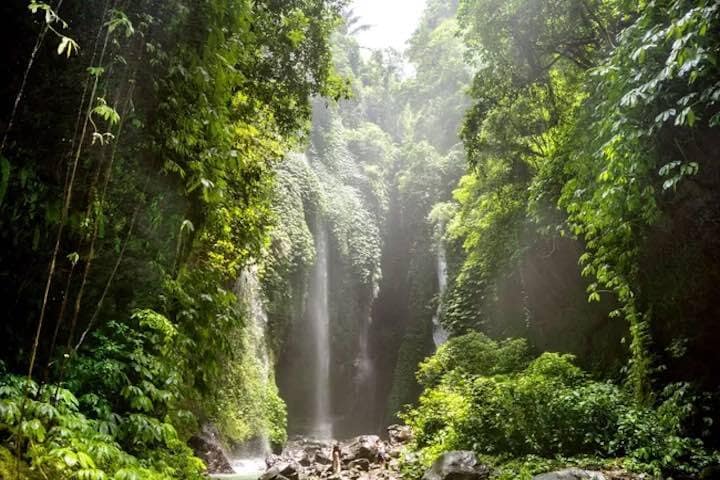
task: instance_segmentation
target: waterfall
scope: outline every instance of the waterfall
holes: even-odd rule
[[[332,438],[332,425],[330,415],[330,345],[328,299],[328,241],[326,228],[319,216],[316,221],[315,236],[316,260],[312,276],[308,301],[309,325],[313,342],[312,368],[314,372],[314,394],[313,401],[314,413],[312,427],[312,433],[319,438],[328,439]]]
[[[256,265],[252,265],[243,269],[236,285],[235,290],[247,310],[248,321],[245,327],[246,350],[257,362],[257,374],[264,391],[270,391],[273,373],[269,352],[267,346],[267,330],[268,318],[263,301],[263,296]],[[267,431],[262,431],[257,440],[259,444],[252,449],[259,449],[259,452],[249,452],[263,456],[271,454],[271,447]]]
[[[441,237],[437,243],[436,266],[436,270],[438,286],[438,296],[441,300],[447,284],[447,266],[445,245]],[[448,339],[449,334],[440,322],[441,308],[441,301],[439,301],[436,311],[432,318],[433,328],[433,340],[436,348],[443,344]]]

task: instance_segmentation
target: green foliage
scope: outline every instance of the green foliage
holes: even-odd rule
[[[40,386],[24,378],[6,374],[2,378],[0,388],[0,431],[10,436],[12,444],[23,447],[25,461],[46,478],[88,478],[93,479],[124,478],[130,475],[151,479],[200,478],[204,467],[179,437],[169,419],[180,396],[176,368],[167,355],[176,332],[167,319],[151,311],[140,311],[133,318],[134,324],[110,324],[96,357],[79,359],[80,365],[70,367],[73,374],[67,384],[81,395],[77,398],[70,390],[51,384]],[[92,390],[82,391],[90,385]]]
[[[427,388],[438,384],[447,373],[453,371],[462,375],[482,375],[487,376],[510,373],[520,370],[526,366],[528,354],[526,342],[521,339],[508,339],[497,343],[481,333],[473,332],[449,339],[445,344],[441,345],[435,353],[420,364],[417,374],[420,384]]]
[[[617,48],[595,71],[589,87],[597,93],[589,99],[587,118],[578,125],[576,150],[566,168],[572,177],[563,188],[560,204],[568,211],[570,231],[586,240],[588,252],[581,258],[585,275],[595,278],[589,289],[591,299],[599,299],[598,290],[604,288],[614,291],[623,306],[617,313],[625,316],[631,325],[633,362],[632,380],[639,398],[647,398],[647,379],[651,366],[645,354],[648,348],[649,313],[638,311],[637,299],[642,293],[638,280],[638,255],[649,226],[655,223],[661,215],[658,205],[659,191],[670,189],[675,190],[681,179],[697,173],[699,165],[685,156],[684,150],[691,141],[689,129],[697,128],[702,118],[706,125],[713,125],[712,110],[720,91],[716,82],[717,68],[710,46],[709,29],[717,28],[720,17],[717,3],[653,2],[642,10],[635,21],[620,34]],[[671,121],[677,127],[672,133],[674,145],[662,152],[658,148],[658,138],[666,132]],[[580,132],[594,131],[592,139]],[[660,158],[673,160],[663,165]]]
[[[455,338],[455,348],[465,344],[465,350],[454,349],[451,341],[421,366],[420,375],[431,365],[454,358],[454,367],[445,370],[439,380],[427,386],[417,406],[404,412],[402,417],[415,431],[414,447],[419,451],[421,464],[428,465],[443,451],[454,449],[471,449],[482,455],[495,457],[493,461],[505,464],[511,459],[532,456],[543,458],[595,456],[610,458],[625,457],[622,463],[629,468],[657,475],[675,472],[695,474],[716,460],[717,455],[705,449],[701,440],[686,436],[684,428],[698,401],[686,384],[670,387],[663,395],[663,401],[655,408],[638,406],[627,393],[613,384],[595,381],[573,364],[571,356],[546,352],[528,364],[517,360],[517,352],[513,352],[511,365],[506,365],[509,344],[496,344],[475,334]],[[464,361],[468,356],[482,359],[476,371],[469,371]]]
[[[12,132],[0,162],[0,242],[6,255],[0,256],[0,276],[14,279],[2,286],[2,300],[17,299],[3,329],[16,341],[2,356],[13,372],[24,371],[39,311],[45,313],[37,347],[37,365],[49,382],[26,400],[55,408],[52,392],[66,392],[78,400],[66,407],[71,427],[56,424],[57,414],[28,412],[3,423],[2,445],[18,442],[25,463],[52,478],[197,478],[203,467],[184,444],[203,422],[216,420],[225,439],[239,441],[266,434],[279,443],[285,439],[285,407],[274,386],[271,371],[261,378],[247,313],[232,286],[248,264],[261,261],[269,245],[276,167],[288,152],[302,145],[309,126],[312,96],[341,97],[348,92],[334,70],[328,41],[343,2],[318,0],[264,1],[231,0],[154,2],[144,0],[110,9],[111,3],[63,5],[64,22],[48,4],[32,0],[30,12],[45,15],[45,27],[59,37],[58,53],[74,58],[67,62],[48,61],[42,49],[31,60],[26,93],[19,111],[27,112]],[[33,22],[16,22],[12,34],[35,39]],[[13,88],[25,71],[8,68],[3,82]],[[7,393],[12,405],[22,405],[22,392]],[[46,281],[51,289],[45,304],[41,294]],[[14,2],[5,2],[2,12],[17,10]],[[2,375],[2,382],[18,382],[17,377]],[[57,264],[48,281],[47,264]],[[72,38],[60,30],[72,26]],[[14,57],[13,64],[26,65],[26,61]]]
[[[717,40],[710,36],[719,19],[717,2],[654,1],[650,2],[547,0],[529,3],[520,1],[462,0],[458,16],[468,53],[465,59],[478,68],[470,93],[474,101],[466,116],[462,134],[472,171],[461,181],[455,193],[457,208],[449,223],[448,236],[462,253],[444,301],[444,323],[458,333],[477,327],[492,334],[509,334],[503,328],[506,321],[495,307],[505,301],[502,286],[506,278],[518,275],[522,289],[522,259],[538,232],[548,237],[570,235],[583,240],[584,253],[578,258],[587,279],[587,301],[599,302],[606,293],[617,306],[610,316],[626,319],[630,358],[628,378],[638,400],[651,401],[650,379],[654,371],[651,332],[652,315],[639,261],[651,230],[663,215],[662,207],[686,180],[702,171],[703,166],[688,153],[701,145],[697,137],[717,124]],[[525,324],[533,314],[525,304]]]

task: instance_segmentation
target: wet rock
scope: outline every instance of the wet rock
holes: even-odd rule
[[[292,462],[284,461],[279,461],[265,472],[260,478],[260,480],[299,480],[299,475],[300,467]]]
[[[192,436],[188,442],[188,444],[192,449],[197,457],[201,458],[207,466],[207,472],[210,474],[224,474],[235,473],[219,444],[212,438],[205,436]]]
[[[266,468],[270,468],[282,460],[282,459],[279,455],[275,454],[269,454],[265,459]]]
[[[359,458],[349,462],[348,468],[361,470],[367,472],[370,468],[370,461],[366,458]]]
[[[285,477],[289,480],[298,480],[301,467],[297,463],[293,462],[281,462],[275,465],[281,475]]]
[[[271,468],[258,478],[260,479],[258,480],[289,480],[278,472],[276,468]]]
[[[380,439],[377,435],[363,435],[357,437],[343,449],[343,453],[346,460],[349,461],[360,458],[364,458],[373,461],[377,458],[378,450]]]
[[[484,480],[489,478],[490,471],[488,467],[484,465],[478,465],[476,455],[471,451],[451,451],[443,454],[435,461],[431,468],[426,471],[421,480]]]
[[[411,428],[409,426],[396,424],[388,427],[387,430],[389,440],[391,445],[400,445],[406,443],[411,440],[413,436]]]
[[[607,480],[607,478],[602,472],[584,470],[575,468],[566,469],[542,474],[534,476],[532,480]]]

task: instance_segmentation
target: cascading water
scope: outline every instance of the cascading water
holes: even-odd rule
[[[438,241],[437,248],[436,267],[438,287],[438,297],[441,298],[446,288],[447,282],[447,266],[445,245],[441,237]],[[436,348],[438,347],[448,340],[449,334],[440,322],[441,308],[440,302],[432,319],[433,327],[433,340]],[[440,228],[442,232],[442,226]]]
[[[316,262],[313,271],[308,300],[308,322],[312,334],[313,346],[312,366],[314,381],[313,403],[314,413],[311,433],[318,438],[327,439],[332,438],[332,425],[330,413],[330,344],[328,298],[328,241],[326,228],[322,220],[317,218],[315,228]]]
[[[358,348],[354,363],[354,375],[353,379],[354,401],[351,413],[355,419],[346,419],[346,423],[358,432],[372,424],[372,417],[376,392],[375,364],[370,352],[370,337],[373,319],[370,311],[367,316],[360,326],[358,338]],[[372,290],[372,300],[376,299],[379,291],[376,283]]]
[[[257,361],[259,382],[264,391],[268,391],[272,380],[271,362],[267,344],[267,330],[268,318],[262,298],[262,292],[256,265],[251,265],[243,270],[237,282],[235,290],[245,307],[248,315],[248,321],[245,327],[246,331],[244,336],[248,344],[246,345],[247,351],[251,353]],[[262,432],[258,438],[258,445],[254,450],[261,450],[251,453],[263,456],[271,453],[270,441],[267,432]]]

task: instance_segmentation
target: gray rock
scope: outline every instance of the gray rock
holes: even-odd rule
[[[300,465],[294,462],[281,462],[275,466],[279,471],[281,475],[289,480],[298,480],[299,478]]]
[[[398,445],[406,443],[411,440],[413,436],[411,428],[409,426],[396,424],[388,427],[387,430],[388,436],[390,443],[394,445]]]
[[[299,480],[300,465],[292,461],[288,461],[283,459],[283,460],[277,462],[264,473],[260,478],[260,480]]]
[[[366,458],[359,458],[349,462],[348,466],[351,470],[355,468],[364,471],[369,471],[370,465],[370,461]]]
[[[279,455],[273,454],[269,454],[265,459],[266,468],[270,468],[282,460],[282,459]]]
[[[445,453],[438,458],[431,467],[423,475],[422,480],[485,480],[489,478],[490,472],[489,468],[484,465],[478,465],[476,455],[471,451],[451,451]]]
[[[575,468],[566,469],[542,474],[534,476],[532,480],[607,480],[605,475],[600,472],[584,470]]]
[[[302,452],[301,454],[295,457],[295,458],[301,466],[302,466],[306,467],[311,465],[313,461],[313,459],[309,453],[307,452]]]
[[[328,453],[327,451],[320,449],[322,450],[315,451],[314,462],[317,463],[324,465],[328,465],[332,463],[332,459]]]
[[[365,458],[373,462],[377,458],[378,450],[378,445],[381,439],[376,435],[363,435],[357,437],[348,445],[343,450],[343,455],[346,460],[349,461],[359,458]]]
[[[273,467],[267,471],[262,475],[259,478],[259,480],[290,480],[285,477],[279,473],[275,467]]]
[[[225,474],[234,473],[233,469],[219,444],[214,437],[204,435],[200,436],[193,436],[187,443],[192,449],[197,457],[201,458],[206,463],[208,474]]]

